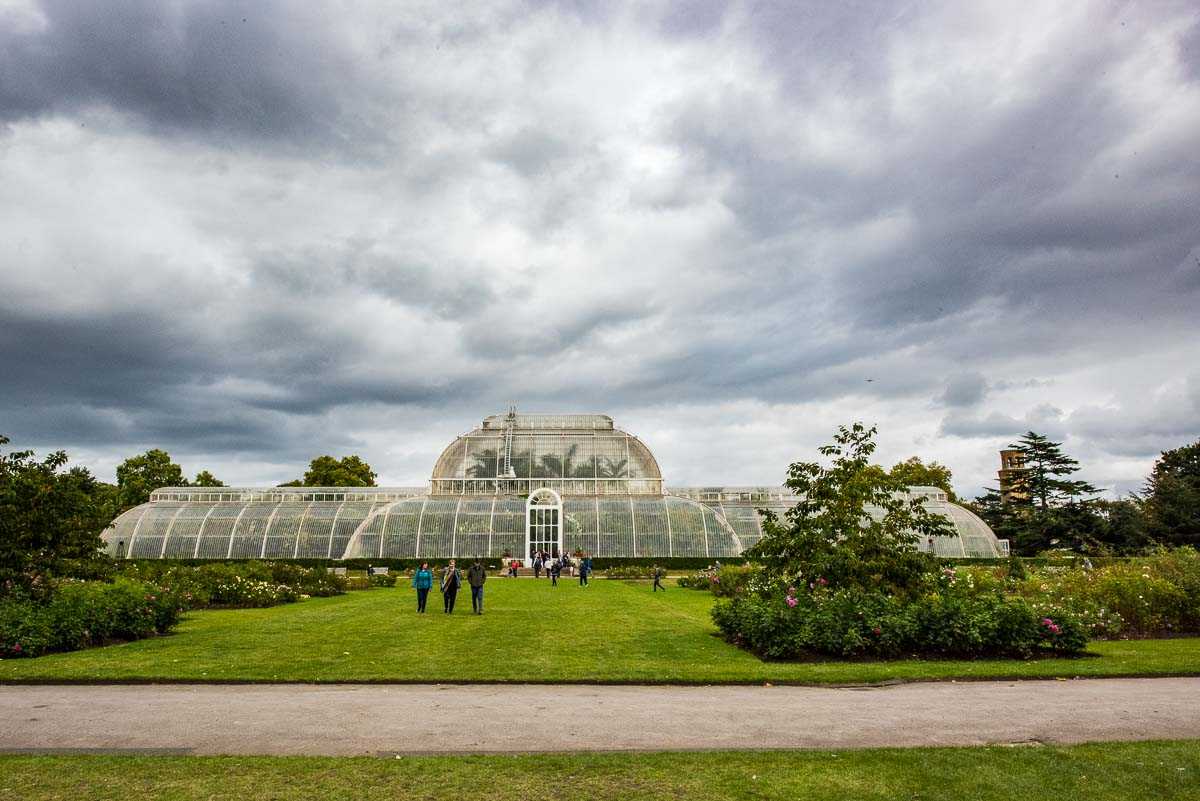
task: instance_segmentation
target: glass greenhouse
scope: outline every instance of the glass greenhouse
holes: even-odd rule
[[[109,553],[119,558],[218,559],[236,558],[301,559],[503,557],[530,559],[532,552],[567,553],[585,552],[595,557],[734,557],[755,543],[762,534],[759,510],[786,511],[796,500],[786,489],[758,487],[665,488],[656,458],[639,438],[615,428],[611,418],[603,415],[533,415],[512,413],[487,417],[480,427],[455,439],[438,458],[428,488],[337,488],[303,487],[247,488],[164,488],[153,491],[149,502],[124,512],[103,535]],[[945,557],[998,557],[1007,553],[1007,542],[998,540],[984,522],[935,488],[913,487],[908,490],[951,520],[956,534],[922,545]]]

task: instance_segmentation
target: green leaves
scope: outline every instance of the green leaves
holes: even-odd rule
[[[921,576],[935,568],[933,557],[918,551],[917,545],[931,537],[952,534],[949,521],[927,508],[921,498],[908,497],[904,480],[869,462],[875,448],[876,428],[857,423],[839,428],[831,443],[818,448],[820,455],[833,458],[827,466],[817,462],[795,462],[789,467],[786,485],[795,492],[800,501],[782,517],[765,512],[764,535],[748,555],[760,561],[783,580],[799,577],[800,583],[823,579],[836,586],[851,586],[902,593],[914,591]]]
[[[326,455],[314,458],[304,476],[303,486],[336,487],[368,487],[375,486],[376,474],[366,462],[356,455],[346,456],[339,460],[332,456]]]
[[[54,452],[38,461],[31,450],[0,454],[0,594],[4,593],[7,582],[36,594],[46,587],[45,575],[59,572],[67,564],[82,567],[101,560],[99,534],[110,520],[112,487],[97,481],[86,469],[79,467],[63,470],[69,460],[64,452]],[[0,446],[7,444],[9,439],[0,435]]]

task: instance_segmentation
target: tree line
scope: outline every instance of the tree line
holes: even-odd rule
[[[1098,498],[1101,489],[1076,477],[1080,463],[1065,453],[1062,444],[1032,430],[1008,447],[1024,454],[1024,469],[1014,471],[1002,494],[1001,488],[987,488],[983,495],[968,505],[991,526],[998,537],[1009,539],[1015,554],[1030,555],[1057,549],[1096,554],[1136,553],[1155,545],[1200,545],[1200,441],[1161,453],[1141,491],[1116,500]]]
[[[116,469],[116,484],[98,480],[85,466],[70,466],[66,451],[57,451],[39,459],[31,450],[5,452],[10,439],[0,434],[0,597],[15,587],[32,588],[53,574],[86,577],[103,570],[100,533],[122,512],[148,501],[154,488],[175,486],[220,487],[226,485],[208,470],[199,471],[191,481],[186,478],[180,465],[164,450],[153,449],[123,461]],[[313,459],[303,477],[280,486],[375,486],[376,473],[357,454],[340,458],[324,455]]]

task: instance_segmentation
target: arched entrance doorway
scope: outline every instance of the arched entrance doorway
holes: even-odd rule
[[[531,493],[526,503],[526,544],[524,560],[526,566],[532,566],[534,553],[541,551],[556,557],[562,552],[562,502],[560,497],[555,491],[548,488],[538,488]]]

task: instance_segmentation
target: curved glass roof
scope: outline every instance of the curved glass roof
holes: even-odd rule
[[[519,496],[437,495],[381,488],[377,491],[341,490],[339,498],[328,488],[221,489],[222,499],[207,498],[212,492],[203,488],[170,488],[157,491],[152,501],[125,512],[102,535],[110,555],[134,558],[428,558],[521,556],[525,542],[525,499]],[[580,549],[599,557],[730,557],[739,555],[762,537],[761,508],[781,514],[794,504],[795,497],[776,488],[682,488],[669,495],[568,495],[563,498],[563,547],[570,553]],[[947,501],[939,489],[911,488],[951,521],[956,535],[935,538],[931,550],[941,557],[996,557],[1007,554],[988,526],[970,511]]]
[[[534,415],[511,412],[490,417],[446,448],[435,465],[429,488],[237,487],[188,487],[155,489],[149,502],[121,514],[102,536],[111,555],[135,558],[429,558],[522,556],[525,548],[525,497],[541,486],[556,490],[562,498],[563,548],[569,552],[581,550],[598,557],[729,557],[739,555],[763,536],[759,509],[782,513],[795,504],[797,498],[784,487],[709,487],[664,489],[658,462],[638,438],[618,429],[607,415]],[[941,556],[998,557],[1008,552],[985,523],[965,508],[949,503],[940,488],[912,487],[908,489],[949,518],[956,534],[921,544]]]
[[[445,496],[423,495],[395,500],[295,500],[203,501],[157,500],[124,512],[103,535],[109,554],[131,558],[322,558],[428,558],[521,556],[525,548],[525,499],[512,496]],[[563,499],[563,548],[570,553],[581,550],[600,557],[732,557],[745,547],[732,526],[714,509],[683,497],[623,496],[569,496]]]
[[[614,427],[612,418],[602,415],[533,415],[512,413],[485,418],[481,426],[457,438],[443,451],[434,468],[430,483],[434,494],[526,494],[536,486],[548,486],[564,494],[662,494],[662,474],[651,451],[636,437]]]

